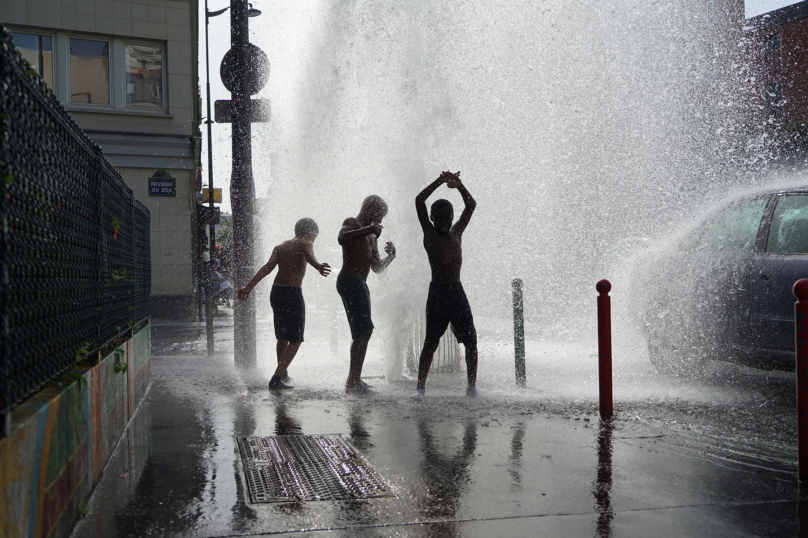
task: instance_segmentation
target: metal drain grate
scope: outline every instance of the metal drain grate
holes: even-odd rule
[[[346,500],[389,497],[394,495],[378,473],[368,464],[357,450],[341,435],[291,435],[266,437],[237,437],[251,501],[257,503],[328,500]]]

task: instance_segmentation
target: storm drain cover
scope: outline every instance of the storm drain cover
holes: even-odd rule
[[[363,499],[393,496],[392,492],[378,473],[370,466],[356,449],[341,435],[290,435],[265,437],[237,437],[251,502],[256,503],[272,503],[276,502]]]

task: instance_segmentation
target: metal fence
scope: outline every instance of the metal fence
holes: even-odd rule
[[[438,347],[434,353],[430,371],[435,373],[442,372],[456,372],[461,369],[463,356],[451,325],[440,339]],[[406,356],[408,369],[417,374],[419,368],[420,356],[426,334],[426,316],[420,313],[412,327],[410,351]]]
[[[44,82],[17,52],[6,29],[0,25],[0,278],[0,412],[4,415],[39,387],[75,364],[76,351],[88,344],[102,346],[150,315],[151,272],[149,211],[133,197],[132,192],[95,143],[85,135]]]

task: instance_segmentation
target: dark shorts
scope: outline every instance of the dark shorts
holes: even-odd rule
[[[303,342],[305,322],[305,304],[301,287],[273,285],[270,296],[270,303],[273,310],[275,333],[277,339],[292,342]]]
[[[470,306],[461,283],[445,284],[438,284],[434,282],[430,284],[426,308],[426,341],[437,342],[445,332],[450,322],[455,336],[460,343],[476,343],[477,335]]]
[[[356,339],[374,328],[371,318],[371,309],[370,294],[365,279],[359,278],[350,278],[346,279],[337,279],[336,286],[338,292],[342,299],[350,327],[352,338]]]

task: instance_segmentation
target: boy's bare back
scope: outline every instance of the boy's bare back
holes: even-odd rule
[[[310,264],[323,276],[328,276],[331,270],[329,264],[318,262],[313,252],[313,245],[319,231],[316,224],[312,219],[305,218],[299,220],[295,226],[295,237],[276,246],[273,250],[268,262],[259,269],[251,280],[242,288],[238,290],[237,296],[239,300],[247,300],[254,287],[278,266],[278,271],[273,285],[289,287],[302,287],[302,282],[306,272],[306,264]]]
[[[313,243],[301,237],[295,237],[276,246],[273,250],[269,263],[272,264],[273,258],[278,267],[278,272],[274,281],[274,285],[300,287],[304,278],[308,263],[307,258],[313,258]]]

